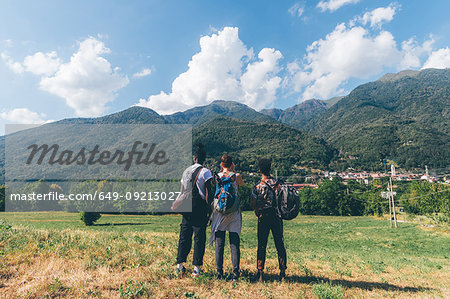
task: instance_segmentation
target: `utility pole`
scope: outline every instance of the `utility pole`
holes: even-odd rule
[[[390,176],[390,178],[387,189],[389,191],[385,192],[386,191],[381,192],[381,197],[387,199],[388,199],[389,205],[389,214],[390,226],[392,229],[393,225],[393,219],[394,221],[394,225],[397,229],[397,221],[396,217],[394,200],[394,196],[396,193],[397,192],[393,192],[392,182],[392,178]]]
[[[390,177],[390,195],[392,199],[392,207],[394,220],[394,224],[395,228],[399,227],[397,226],[397,222],[395,210],[394,197],[394,195],[392,187],[392,177]]]
[[[382,193],[381,191],[381,197],[385,199],[388,199],[389,205],[389,214],[390,226],[392,229],[392,210],[391,201],[389,184],[388,182],[387,192],[383,191]]]
[[[389,201],[389,212],[390,226],[392,229],[392,213],[391,198],[389,192],[389,191],[388,191],[388,194],[387,194]],[[388,188],[388,189],[389,190],[389,185]]]

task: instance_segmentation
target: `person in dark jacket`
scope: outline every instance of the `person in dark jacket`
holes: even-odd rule
[[[195,182],[195,186],[192,186],[192,212],[187,213],[183,213],[179,237],[177,259],[177,271],[179,276],[183,276],[186,271],[184,264],[191,249],[192,243],[192,236],[194,233],[194,246],[193,261],[194,269],[192,275],[195,278],[202,274],[201,267],[203,264],[203,257],[205,252],[206,236],[206,229],[209,219],[210,207],[214,197],[213,184],[213,176],[210,170],[202,166],[206,157],[206,153],[202,144],[199,144],[194,152],[193,159],[194,164],[187,168],[183,174],[182,185],[192,174],[196,174]]]
[[[271,160],[263,158],[259,160],[258,165],[262,178],[260,182],[254,186],[251,197],[251,203],[257,217],[258,217],[257,234],[258,243],[257,252],[257,274],[256,279],[261,282],[263,281],[263,274],[265,263],[268,238],[270,231],[272,232],[278,256],[280,275],[280,280],[284,280],[287,263],[286,250],[284,245],[283,228],[283,222],[276,205],[276,194],[278,186],[277,181],[270,175],[271,169]]]

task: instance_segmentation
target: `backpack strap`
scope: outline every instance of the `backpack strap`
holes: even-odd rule
[[[203,167],[204,166],[199,166],[193,173],[192,177],[193,179],[193,186],[192,186],[194,189],[194,185],[195,186],[198,179],[199,174],[201,170]]]
[[[236,180],[236,173],[232,172],[228,172],[226,173],[222,172],[218,174],[220,175],[219,176],[221,177],[225,175],[231,178],[234,183]],[[233,178],[234,176],[234,180]]]
[[[275,186],[274,186],[275,188],[273,188],[265,181],[261,180],[261,182],[265,184],[269,189],[270,190],[274,193],[275,197],[274,197],[276,202],[271,204],[275,204],[277,207],[279,204],[277,198],[277,194],[274,189],[276,189],[277,185],[278,187],[279,183],[277,180]]]
[[[261,182],[265,184],[272,192],[275,192],[274,188],[272,188],[269,184],[268,185],[266,181],[261,180]],[[277,182],[276,180],[275,188],[276,190],[276,188],[279,184],[278,180]]]

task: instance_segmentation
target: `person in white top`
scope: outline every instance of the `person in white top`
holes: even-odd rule
[[[187,213],[183,213],[182,221],[180,226],[180,230],[177,257],[177,271],[179,276],[183,276],[186,271],[184,264],[191,249],[192,243],[192,236],[194,233],[194,246],[193,261],[194,269],[192,275],[195,278],[202,274],[201,268],[205,251],[206,235],[206,229],[209,218],[210,209],[214,194],[213,189],[213,177],[210,170],[202,166],[206,157],[206,153],[202,144],[198,144],[193,156],[193,160],[194,164],[187,168],[183,173],[182,184],[190,180],[195,181],[195,185],[192,190],[192,212]],[[192,176],[196,177],[193,180]]]
[[[231,157],[225,154],[221,159],[221,172],[217,175],[220,177],[230,177],[232,182],[235,199],[234,205],[236,205],[229,213],[221,211],[216,207],[218,204],[218,198],[220,191],[216,191],[215,206],[213,211],[211,229],[211,238],[210,242],[211,246],[215,240],[215,254],[216,268],[217,272],[216,277],[220,280],[223,276],[223,258],[225,242],[225,234],[227,230],[229,232],[230,246],[233,269],[232,279],[236,281],[239,277],[240,251],[240,237],[242,222],[242,216],[239,204],[239,198],[237,195],[238,186],[242,186],[244,183],[240,174],[234,172],[234,164]]]

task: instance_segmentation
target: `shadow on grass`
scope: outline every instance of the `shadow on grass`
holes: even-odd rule
[[[141,222],[137,223],[109,223],[95,224],[92,226],[133,226],[146,225],[153,224],[150,222]]]
[[[403,287],[388,283],[375,282],[365,281],[356,281],[341,279],[330,279],[322,277],[310,276],[301,276],[293,275],[291,276],[286,276],[286,279],[283,281],[294,283],[303,283],[307,284],[312,283],[329,283],[333,285],[338,285],[349,288],[357,288],[370,291],[373,290],[380,289],[388,291],[415,292],[413,293],[433,290],[431,288],[423,287]],[[278,281],[279,276],[274,274],[264,274],[264,281]]]

